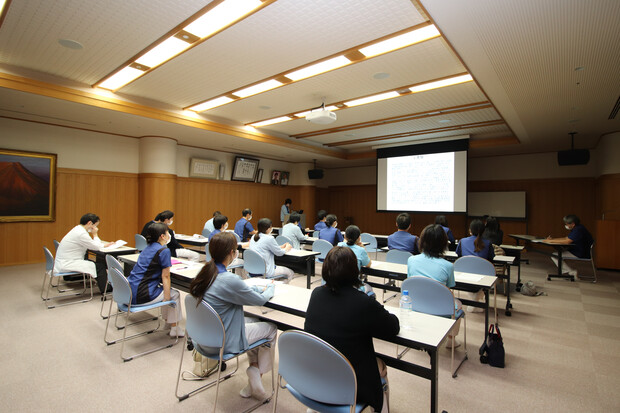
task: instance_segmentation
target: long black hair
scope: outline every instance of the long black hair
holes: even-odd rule
[[[483,250],[485,246],[482,237],[484,229],[484,225],[482,221],[478,219],[474,219],[470,224],[470,230],[472,235],[477,237],[474,241],[475,253]]]
[[[254,239],[255,242],[259,240],[260,236],[261,233],[265,234],[268,229],[272,227],[272,221],[268,218],[261,218],[258,222],[257,226],[258,230],[259,231],[255,234]]]
[[[158,242],[159,238],[169,230],[167,225],[162,223],[156,222],[157,223],[152,223],[147,227],[146,234],[146,240],[149,244],[153,243]]]

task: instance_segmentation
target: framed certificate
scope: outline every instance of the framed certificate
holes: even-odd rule
[[[259,160],[257,159],[243,157],[237,156],[235,158],[231,180],[238,181],[255,182],[259,164]]]
[[[190,167],[189,176],[192,177],[204,178],[213,179],[217,179],[219,172],[219,162],[217,161],[207,160],[192,158],[190,163]]]

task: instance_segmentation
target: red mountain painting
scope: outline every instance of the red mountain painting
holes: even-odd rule
[[[19,162],[0,162],[0,215],[5,216],[38,215],[45,215],[49,214],[49,183],[36,175],[26,168]]]

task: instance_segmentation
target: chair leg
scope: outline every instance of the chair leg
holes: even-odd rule
[[[60,294],[53,297],[49,297],[49,291],[52,286],[54,277],[50,273],[50,278],[49,282],[47,286],[45,298],[43,300],[48,310],[57,307],[75,304],[87,302],[93,300],[92,277],[88,274],[83,274],[83,289],[81,292],[68,294]],[[69,302],[48,306],[48,302],[53,300],[71,297],[77,296],[81,296],[85,293],[87,289],[86,284],[86,277],[88,277],[90,282],[90,297],[82,300],[77,300]]]

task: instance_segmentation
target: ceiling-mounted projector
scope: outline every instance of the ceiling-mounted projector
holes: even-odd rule
[[[329,110],[328,110],[323,107],[313,110],[305,116],[305,119],[310,122],[317,124],[328,124],[332,123],[337,120],[337,115]]]

